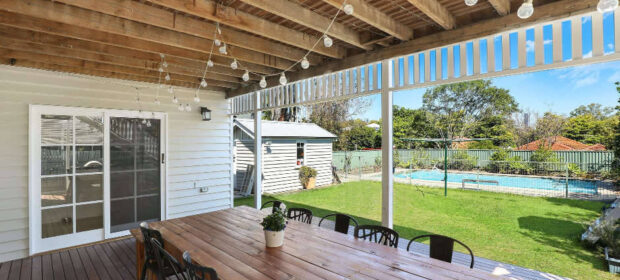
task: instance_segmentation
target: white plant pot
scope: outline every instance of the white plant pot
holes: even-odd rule
[[[284,237],[284,230],[280,231],[276,231],[264,230],[265,238],[267,247],[279,247],[283,245]]]

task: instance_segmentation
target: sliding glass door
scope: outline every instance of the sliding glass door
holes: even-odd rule
[[[165,149],[165,114],[126,111],[46,106],[32,106],[30,128],[30,218],[31,254],[92,242],[128,234],[128,230],[136,227],[140,222],[161,220],[164,215],[164,185],[165,171],[163,158]]]
[[[122,117],[110,117],[110,144],[110,232],[114,233],[135,228],[141,221],[156,221],[161,219],[161,124],[160,120],[153,119],[146,122],[142,119]]]

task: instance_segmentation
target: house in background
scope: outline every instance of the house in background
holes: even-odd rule
[[[549,148],[553,151],[605,151],[606,147],[601,144],[595,144],[591,145],[582,143],[562,136],[552,136],[544,139],[540,139],[523,145],[518,147],[516,150],[525,151],[533,151],[538,149],[542,145],[543,145]]]
[[[332,143],[337,137],[333,134],[313,123],[301,123],[274,121],[262,121],[263,183],[263,193],[275,193],[302,189],[299,177],[299,167],[308,166],[317,170],[316,187],[332,184]],[[247,165],[254,165],[254,121],[250,119],[234,119],[234,151],[235,189],[241,189],[245,180]]]

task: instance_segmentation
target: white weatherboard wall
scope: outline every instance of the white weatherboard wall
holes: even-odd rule
[[[29,243],[28,218],[28,146],[29,104],[133,110],[138,110],[135,87],[139,87],[143,102],[142,111],[166,112],[168,116],[168,148],[167,157],[166,214],[168,219],[233,207],[231,182],[232,178],[232,126],[228,101],[224,97],[224,93],[212,92],[201,92],[201,106],[206,106],[212,110],[212,121],[201,121],[198,105],[192,102],[194,91],[177,89],[177,95],[181,101],[192,105],[192,112],[179,112],[166,90],[160,90],[161,106],[153,103],[156,90],[152,84],[106,79],[0,65],[0,162],[0,262],[28,256]],[[199,187],[208,187],[208,192],[200,193]]]

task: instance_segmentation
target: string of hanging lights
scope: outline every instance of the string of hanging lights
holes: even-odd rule
[[[216,46],[219,54],[231,57],[233,59],[229,67],[234,70],[242,69],[243,73],[241,77],[244,82],[250,81],[250,74],[260,77],[259,84],[260,88],[266,88],[268,84],[265,78],[279,75],[278,81],[280,85],[284,85],[288,83],[286,73],[298,65],[304,70],[310,68],[310,63],[307,57],[318,45],[322,41],[324,47],[329,48],[333,46],[334,42],[327,34],[340,13],[343,12],[347,15],[352,15],[354,12],[354,7],[345,0],[342,5],[336,12],[326,29],[319,38],[301,59],[279,73],[265,75],[263,74],[249,71],[234,55],[222,38],[222,32],[218,22],[216,24],[212,44],[202,77],[194,95],[193,101],[196,103],[200,102],[199,92],[201,88],[207,88],[208,84],[205,78],[210,68],[215,67],[212,58],[213,52]],[[159,88],[163,88],[161,76],[165,71],[164,82],[171,82],[170,74],[167,70],[168,65],[163,54],[161,54],[161,60],[159,70],[158,88],[155,100],[155,104],[160,104],[159,97]],[[526,19],[532,16],[534,12],[533,0],[524,0],[517,12],[517,16],[522,19]],[[597,10],[602,13],[615,10],[618,6],[619,0],[600,0],[597,6]],[[168,91],[172,96],[172,102],[178,105],[179,111],[192,111],[191,107],[189,103],[182,105],[174,92],[173,86],[170,83]],[[463,0],[467,6],[473,6],[477,4],[479,0]]]

